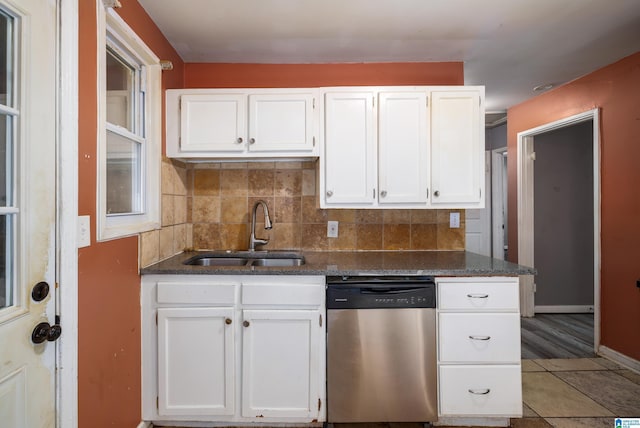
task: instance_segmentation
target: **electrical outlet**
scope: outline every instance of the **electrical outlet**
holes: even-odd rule
[[[460,213],[458,212],[453,212],[451,213],[450,214],[450,228],[459,228],[460,226]]]
[[[77,247],[80,248],[90,246],[91,241],[90,236],[90,216],[85,215],[83,216],[78,216],[77,223]]]
[[[327,237],[332,238],[336,238],[338,237],[338,233],[339,223],[338,221],[328,221],[327,224]]]

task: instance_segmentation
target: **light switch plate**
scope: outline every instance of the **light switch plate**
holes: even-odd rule
[[[338,237],[338,233],[339,223],[338,221],[328,221],[327,224],[327,237],[332,238],[336,238]]]
[[[450,228],[459,228],[460,226],[460,213],[458,212],[451,212],[450,215]]]
[[[78,248],[89,247],[91,243],[90,220],[90,216],[85,215],[83,216],[78,216],[77,223],[77,244]]]

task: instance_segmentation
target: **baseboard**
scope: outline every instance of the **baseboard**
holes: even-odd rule
[[[510,418],[488,417],[440,417],[438,421],[433,423],[433,426],[440,426],[479,427],[510,427]]]
[[[594,309],[593,305],[537,305],[533,307],[535,313],[594,313]]]
[[[609,359],[618,364],[634,371],[640,373],[640,361],[636,360],[621,353],[605,346],[599,346],[597,354],[604,357]]]
[[[138,428],[152,428],[153,426],[151,422],[145,421],[141,421],[137,427]]]

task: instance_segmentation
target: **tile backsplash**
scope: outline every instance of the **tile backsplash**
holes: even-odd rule
[[[320,209],[317,193],[317,161],[284,162],[197,163],[188,165],[164,158],[162,172],[162,230],[141,234],[141,266],[146,266],[180,252],[185,248],[204,249],[244,249],[248,247],[251,217],[250,211],[257,200],[263,200],[267,203],[273,225],[271,230],[264,230],[262,208],[257,211],[256,237],[270,239],[264,249],[323,250],[465,250],[465,227],[464,210],[454,210],[461,213],[461,228],[449,229],[449,210],[381,209]],[[331,220],[339,221],[339,238],[327,238],[327,222]]]

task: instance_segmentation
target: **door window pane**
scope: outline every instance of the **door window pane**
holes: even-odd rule
[[[107,131],[107,215],[138,213],[142,212],[141,177],[141,145],[114,132]]]
[[[13,274],[13,232],[12,228],[14,215],[0,215],[0,309],[14,305]]]
[[[12,188],[13,184],[12,180],[13,174],[13,168],[12,143],[13,139],[11,126],[13,118],[10,116],[0,114],[0,207],[5,207],[12,206],[13,202],[12,197]]]
[[[107,102],[106,112],[107,116],[107,122],[124,128],[132,132],[135,132],[134,126],[135,108],[134,96],[135,92],[135,71],[112,51],[107,48],[106,59],[106,80],[107,88],[106,92]]]
[[[13,18],[0,11],[0,104],[11,106],[13,105],[12,95],[13,83],[13,33]]]

